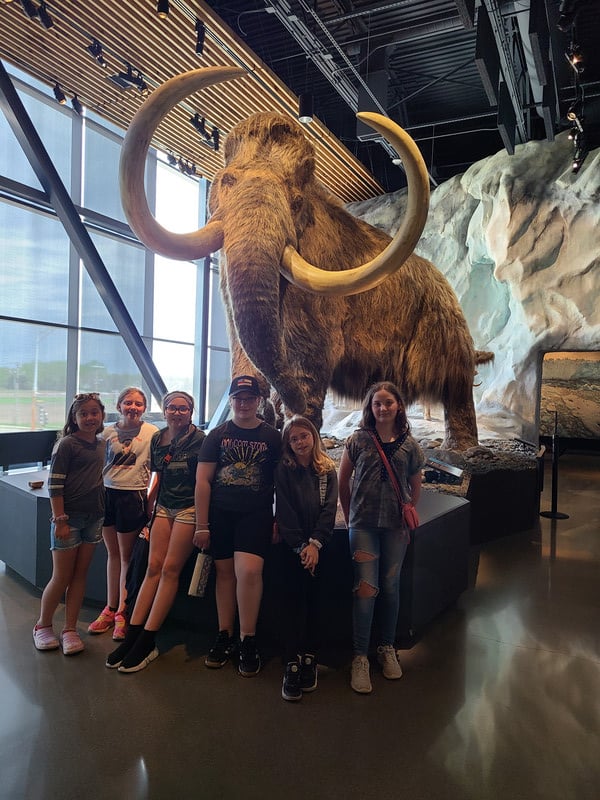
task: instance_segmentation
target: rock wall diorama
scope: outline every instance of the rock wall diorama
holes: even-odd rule
[[[536,442],[539,431],[543,354],[558,351],[599,351],[600,343],[600,148],[589,154],[578,174],[571,171],[572,144],[563,133],[553,142],[532,142],[517,146],[514,156],[502,151],[471,166],[464,174],[455,177],[433,190],[428,221],[416,252],[432,261],[450,281],[460,301],[477,349],[495,351],[495,362],[481,367],[476,378],[475,398],[479,425]],[[349,209],[356,215],[394,234],[402,211],[402,192],[351,205]],[[585,414],[600,420],[597,390]],[[592,435],[600,436],[600,427],[592,425]]]

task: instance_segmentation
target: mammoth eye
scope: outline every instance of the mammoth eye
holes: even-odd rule
[[[229,173],[225,173],[221,179],[221,185],[230,187],[236,184],[236,180],[235,176],[234,176]]]

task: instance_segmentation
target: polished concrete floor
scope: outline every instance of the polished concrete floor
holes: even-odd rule
[[[243,679],[230,668],[208,672],[201,661],[206,644],[174,628],[164,632],[161,657],[139,675],[122,675],[104,668],[104,657],[113,646],[108,636],[86,637],[86,652],[67,659],[59,652],[42,653],[34,650],[30,631],[38,611],[39,594],[0,566],[0,798],[14,800],[71,800],[205,798],[391,798],[442,800],[585,800],[600,797],[600,454],[564,454],[560,461],[559,511],[570,514],[567,520],[540,519],[539,529],[483,545],[473,586],[403,656],[404,678],[389,683],[373,668],[374,693],[363,697],[350,691],[347,665],[321,673],[318,690],[295,705],[280,699],[280,665],[274,657],[256,679]],[[550,482],[548,474],[541,508],[550,508]],[[97,609],[83,608],[82,623],[92,619]]]

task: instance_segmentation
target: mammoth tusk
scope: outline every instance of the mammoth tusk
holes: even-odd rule
[[[421,154],[412,138],[401,128],[386,116],[370,112],[360,112],[356,117],[383,135],[401,155],[408,180],[408,199],[405,217],[398,231],[386,248],[374,259],[360,266],[348,270],[330,271],[317,268],[306,261],[289,244],[284,250],[280,271],[287,280],[303,289],[316,294],[336,294],[347,295],[356,294],[374,288],[400,267],[413,251],[422,233],[427,217],[429,202],[429,177]]]
[[[157,222],[149,209],[144,187],[144,178],[146,155],[156,128],[171,109],[187,96],[214,84],[240,77],[246,74],[243,69],[232,67],[211,67],[203,69],[190,71],[171,78],[154,91],[135,115],[129,127],[123,143],[120,162],[120,186],[123,209],[130,226],[139,239],[150,249],[168,258],[194,260],[205,257],[221,248],[223,243],[223,227],[218,221],[210,222],[203,228],[195,232],[176,234],[166,229]]]

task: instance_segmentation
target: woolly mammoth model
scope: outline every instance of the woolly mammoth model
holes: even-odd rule
[[[412,253],[425,224],[429,198],[428,175],[414,141],[388,118],[374,114],[359,114],[361,119],[384,135],[402,156],[409,182],[408,206],[403,224],[394,238],[350,215],[314,178],[314,151],[299,123],[275,113],[257,113],[235,127],[225,140],[225,166],[215,176],[210,195],[211,220],[200,232],[176,235],[159,226],[149,211],[143,189],[144,164],[148,146],[159,122],[173,106],[201,88],[245,74],[241,69],[214,67],[178,75],[153,92],[135,117],[126,136],[121,157],[121,188],[123,207],[133,230],[148,247],[167,257],[195,260],[222,249],[221,290],[227,313],[233,374],[257,374],[266,393],[272,386],[288,412],[307,414],[319,429],[327,388],[346,398],[361,399],[372,382],[385,379],[398,384],[408,405],[418,398],[444,404],[447,448],[463,449],[478,443],[472,389],[476,365],[491,355],[477,353],[452,287],[433,265]]]

